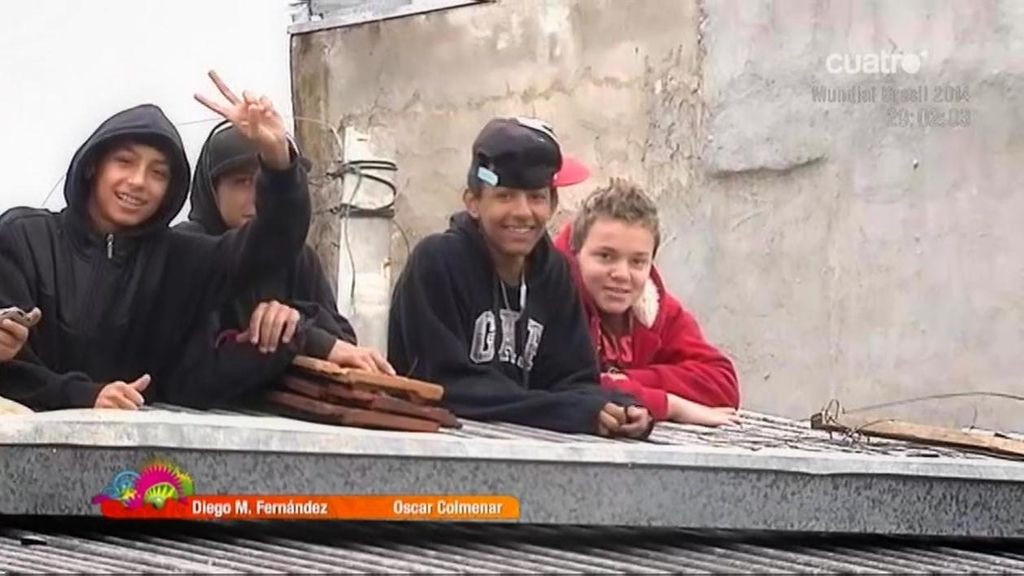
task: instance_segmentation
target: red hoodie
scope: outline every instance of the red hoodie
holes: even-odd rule
[[[738,382],[732,362],[704,339],[698,323],[666,289],[657,269],[653,268],[640,300],[633,306],[632,333],[617,339],[603,330],[598,311],[592,298],[583,286],[577,259],[568,246],[572,227],[570,222],[555,238],[554,244],[568,259],[585,308],[591,334],[602,368],[602,385],[634,395],[659,421],[667,418],[667,392],[709,406],[739,407]],[[614,379],[604,374],[613,368],[623,372],[626,378]]]

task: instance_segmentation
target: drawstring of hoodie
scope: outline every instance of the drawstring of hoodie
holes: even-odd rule
[[[515,339],[513,343],[513,354],[518,357],[519,362],[514,364],[519,368],[520,384],[526,388],[529,388],[530,368],[527,363],[526,353],[527,325],[529,318],[527,311],[528,299],[528,290],[524,271],[521,276],[519,287],[519,315],[514,327]],[[497,322],[501,322],[500,309],[512,310],[505,285],[498,275],[493,274],[492,293],[493,310]],[[490,363],[494,364],[500,362],[500,354],[496,353]],[[501,329],[502,338],[505,332]],[[500,324],[495,328],[500,330]],[[499,345],[496,350],[501,350]]]
[[[496,274],[492,274],[492,301],[491,311],[495,320],[495,330],[494,351],[489,363],[492,367],[500,371],[500,346],[498,342],[499,334],[503,337],[503,332],[501,322],[502,321],[500,311],[502,307],[500,289],[500,284],[502,281]]]

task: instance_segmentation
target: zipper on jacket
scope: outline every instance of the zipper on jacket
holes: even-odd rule
[[[107,256],[108,260],[113,258],[113,243],[114,239],[113,234],[109,234],[106,236]]]

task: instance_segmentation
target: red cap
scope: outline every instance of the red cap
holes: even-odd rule
[[[575,158],[567,155],[563,155],[561,168],[555,175],[552,182],[552,186],[556,188],[578,184],[587,180],[590,176],[590,172],[586,165]]]

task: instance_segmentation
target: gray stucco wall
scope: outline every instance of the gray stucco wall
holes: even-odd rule
[[[834,397],[850,407],[933,393],[991,389],[1022,394],[1024,316],[1024,193],[1016,187],[1024,158],[1021,83],[1024,47],[1024,5],[1013,2],[900,1],[863,3],[851,1],[505,0],[490,4],[295,36],[292,40],[296,114],[382,135],[400,166],[398,220],[414,240],[443,227],[448,214],[458,208],[472,139],[488,117],[505,114],[532,114],[552,121],[568,149],[594,167],[592,182],[563,191],[563,217],[586,192],[612,175],[630,177],[645,185],[660,204],[666,241],[658,262],[671,287],[700,321],[708,337],[733,357],[741,375],[744,404],[753,409],[804,418]],[[998,400],[960,399],[914,405],[888,413],[949,425],[1024,428],[1024,404]],[[826,65],[901,52],[919,56],[920,66],[912,75],[897,64],[894,74],[832,74]],[[318,215],[311,239],[332,269],[337,258],[337,220]],[[299,138],[319,164],[332,154],[322,130],[300,122]],[[930,103],[883,103],[883,88],[903,89],[907,97],[924,85]],[[875,102],[827,102],[839,89],[867,94],[874,88]],[[404,243],[394,234],[395,275],[404,260]],[[324,188],[317,203],[338,201],[336,189]],[[961,126],[934,126],[939,115]],[[953,102],[934,101],[947,91]]]

